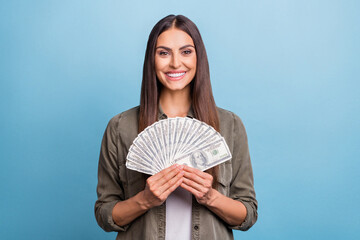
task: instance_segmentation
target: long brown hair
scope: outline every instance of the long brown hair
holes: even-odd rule
[[[184,16],[180,15],[170,15],[160,20],[156,25],[155,25],[150,34],[148,39],[143,68],[143,75],[141,91],[140,106],[138,131],[140,132],[150,125],[157,121],[159,105],[159,98],[162,85],[156,77],[155,66],[155,52],[157,40],[161,33],[173,27],[181,30],[187,33],[193,40],[195,47],[197,59],[197,70],[194,78],[190,83],[192,106],[194,112],[195,118],[208,124],[218,131],[220,131],[219,122],[215,102],[213,97],[210,79],[209,66],[205,47],[198,29],[192,21]],[[206,172],[210,173],[216,180],[218,169],[216,166]]]

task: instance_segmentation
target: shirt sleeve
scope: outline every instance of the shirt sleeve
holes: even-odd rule
[[[233,152],[232,157],[233,178],[230,185],[230,197],[235,200],[242,202],[246,208],[247,212],[247,216],[242,224],[237,226],[229,226],[233,229],[245,231],[254,225],[257,219],[257,202],[254,187],[254,183],[252,167],[250,159],[247,137],[246,131],[244,126],[241,120],[237,115],[233,114],[234,119],[233,136]]]
[[[98,198],[95,204],[95,215],[98,225],[107,232],[114,231],[126,231],[129,225],[123,226],[119,226],[114,223],[112,216],[112,211],[116,203],[124,199],[124,191],[119,178],[119,165],[117,157],[121,148],[117,148],[119,141],[119,137],[116,129],[117,123],[122,116],[117,116],[110,120],[103,136],[100,153],[98,168],[98,177],[97,194]]]

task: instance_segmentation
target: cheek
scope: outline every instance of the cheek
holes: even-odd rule
[[[164,59],[160,58],[159,56],[155,56],[154,62],[155,64],[155,68],[158,69],[162,67],[160,66],[164,64],[162,63]]]
[[[190,58],[189,60],[188,58],[185,64],[187,67],[191,69],[196,71],[196,65],[197,63],[196,58]]]
[[[155,69],[157,72],[160,68],[160,64],[159,61],[155,58]]]
[[[158,74],[158,72],[161,73],[163,71],[165,71],[167,66],[168,66],[168,60],[166,59],[160,59],[162,58],[156,59],[155,57],[155,69]]]

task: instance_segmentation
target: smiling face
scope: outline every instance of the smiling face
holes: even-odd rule
[[[173,91],[190,90],[190,86],[189,84],[194,78],[196,71],[197,58],[196,57],[195,47],[192,38],[184,31],[174,28],[170,28],[159,35],[156,46],[155,59],[155,69],[157,77],[164,87],[168,90]]]

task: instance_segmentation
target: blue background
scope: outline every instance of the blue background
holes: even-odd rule
[[[360,1],[280,1],[178,1],[44,1],[0,1],[0,93],[1,125],[0,148],[0,239],[115,239],[115,233],[106,233],[96,224],[93,208],[96,197],[97,169],[100,142],[108,120],[116,114],[137,105],[139,101],[143,61],[147,38],[154,24],[169,13],[182,14],[193,20],[200,29],[208,53],[213,89],[217,105],[235,112],[242,118],[247,129],[259,204],[259,220],[248,232],[235,232],[235,239],[359,239],[360,211],[359,167],[360,79]]]

